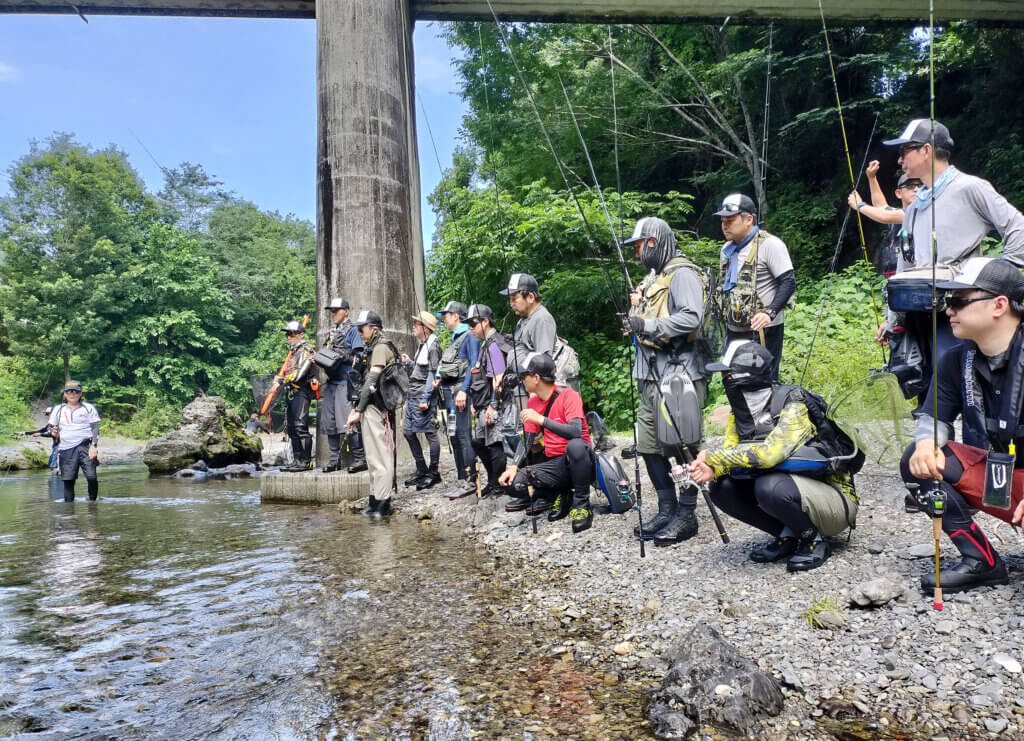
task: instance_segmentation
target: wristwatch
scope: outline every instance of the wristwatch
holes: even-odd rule
[[[774,321],[778,315],[778,311],[773,309],[766,309],[765,313],[770,317],[770,319]]]

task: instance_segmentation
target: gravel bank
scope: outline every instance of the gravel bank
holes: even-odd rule
[[[723,515],[732,542],[723,546],[703,503],[699,505],[700,533],[695,539],[670,548],[647,547],[647,557],[640,559],[638,542],[631,536],[637,514],[597,516],[592,530],[573,536],[568,520],[550,524],[542,514],[536,537],[523,513],[505,514],[504,499],[476,504],[475,496],[451,502],[442,496],[453,476],[428,493],[399,488],[397,510],[461,527],[494,557],[494,578],[524,585],[522,612],[505,616],[510,622],[535,624],[539,640],[554,654],[573,654],[577,660],[618,670],[625,679],[659,686],[667,665],[661,655],[696,621],[718,625],[726,639],[781,683],[786,699],[785,711],[765,724],[763,737],[777,739],[888,738],[1024,738],[1024,654],[1021,600],[1024,540],[1006,525],[980,514],[980,522],[1008,562],[1011,585],[948,596],[945,609],[938,613],[918,587],[919,576],[933,566],[930,521],[903,511],[904,490],[896,475],[868,464],[856,480],[862,497],[858,526],[851,538],[833,538],[834,554],[826,565],[810,573],[788,574],[783,563],[759,566],[746,558],[750,547],[767,539],[763,534]],[[864,609],[850,606],[852,587],[883,577],[882,590],[903,594],[880,607]],[[803,613],[824,597],[844,604],[831,629],[810,628]],[[644,471],[644,518],[652,517],[657,507]],[[575,640],[573,627],[586,623],[589,640]],[[943,559],[955,559],[956,551],[944,538]]]

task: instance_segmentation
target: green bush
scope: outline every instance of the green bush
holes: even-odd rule
[[[34,386],[33,378],[21,360],[8,356],[0,356],[0,435],[5,437],[17,431],[28,429],[33,426],[30,410],[30,391]]]

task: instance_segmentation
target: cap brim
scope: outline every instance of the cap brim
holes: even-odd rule
[[[905,138],[895,138],[897,139],[884,140],[882,144],[889,147],[898,146],[909,143],[913,140]]]
[[[508,296],[510,293],[511,289],[506,289],[499,290],[499,295]]]
[[[623,246],[635,244],[637,242],[638,242],[648,238],[640,235],[636,237],[630,237],[622,240],[618,243]]]
[[[957,290],[969,290],[977,288],[977,287],[971,284],[954,281],[937,281],[934,287],[938,290],[948,291]],[[986,290],[978,288],[977,290]]]
[[[724,363],[720,362],[713,362],[705,365],[705,370],[712,372],[724,372],[730,370],[730,366]]]

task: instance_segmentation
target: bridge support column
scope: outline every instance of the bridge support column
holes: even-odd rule
[[[327,333],[329,318],[321,309],[331,295],[341,295],[351,303],[353,318],[360,309],[373,309],[383,317],[385,332],[404,351],[412,352],[410,316],[426,305],[413,87],[412,35],[413,23],[408,0],[316,0],[318,109],[317,338],[321,344]],[[327,438],[320,434],[318,450],[323,461]]]

